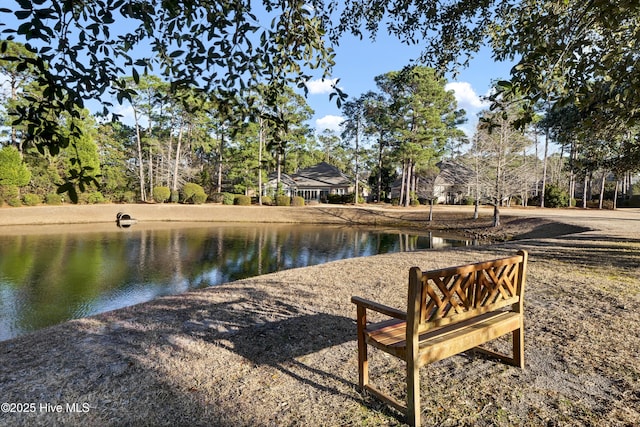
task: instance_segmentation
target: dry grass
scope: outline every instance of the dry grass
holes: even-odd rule
[[[0,343],[0,385],[3,401],[62,404],[88,401],[91,409],[85,413],[0,414],[1,425],[77,425],[358,426],[401,425],[404,417],[358,390],[354,311],[350,295],[359,295],[399,307],[404,305],[407,269],[414,264],[427,270],[495,257],[523,248],[531,252],[526,300],[526,369],[522,370],[470,354],[456,356],[421,369],[423,425],[511,426],[516,425],[627,426],[640,425],[640,286],[637,280],[640,262],[640,235],[634,230],[630,239],[592,232],[561,235],[582,230],[545,220],[509,219],[499,233],[504,237],[516,233],[535,238],[482,247],[384,255],[340,261],[312,267],[281,272],[170,297],[53,327],[41,332]],[[371,358],[373,381],[403,398],[403,364],[376,352]],[[480,227],[466,231],[485,235]]]

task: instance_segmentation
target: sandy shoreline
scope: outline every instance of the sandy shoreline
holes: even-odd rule
[[[395,254],[345,260],[307,268],[284,271],[175,296],[55,326],[39,332],[0,343],[0,388],[5,402],[31,402],[37,405],[32,413],[0,413],[2,425],[158,425],[283,426],[402,425],[401,415],[357,391],[354,309],[348,298],[356,294],[402,308],[408,267],[418,264],[425,270],[490,258],[524,248],[531,254],[525,305],[525,370],[519,370],[480,357],[457,356],[421,369],[424,425],[602,425],[640,425],[640,288],[637,278],[640,272],[640,224],[638,211],[573,211],[503,210],[505,225],[499,232],[506,236],[519,235],[525,239],[482,247]],[[402,366],[386,357],[372,358],[377,379],[402,399]],[[390,209],[365,212],[380,221],[424,226],[425,210],[407,211]],[[336,221],[355,223],[365,221],[363,210],[322,211]],[[456,225],[470,214],[468,210],[437,210],[438,227],[447,227],[444,216],[453,217]],[[0,231],[9,229],[4,217],[17,211],[0,208]],[[88,411],[67,411],[65,404],[86,403]],[[44,403],[64,406],[62,413],[46,410]],[[481,226],[466,229],[483,233]]]
[[[175,204],[101,204],[97,205],[75,205],[22,207],[16,208],[6,207],[0,208],[0,225],[84,224],[89,223],[115,223],[117,212],[126,212],[141,223],[158,222],[273,222],[296,223],[303,222],[326,223],[339,223],[365,221],[384,222],[398,221],[405,217],[409,220],[415,219],[417,213],[426,220],[426,211],[425,207],[407,209],[388,206],[367,205],[355,207],[351,206],[322,204],[300,207],[256,206],[233,206],[217,204],[189,205]]]

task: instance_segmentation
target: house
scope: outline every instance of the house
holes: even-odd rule
[[[329,194],[348,194],[354,192],[354,182],[350,179],[337,168],[325,162],[322,162],[311,167],[300,170],[296,173],[291,175],[281,174],[281,187],[285,195],[292,196],[300,196],[304,198],[306,202],[326,202]],[[263,194],[274,194],[277,187],[277,178],[274,174],[270,174],[268,182],[263,187]]]
[[[471,195],[475,175],[472,170],[461,164],[448,160],[444,160],[436,164],[438,171],[432,174],[424,175],[418,175],[416,178],[416,187],[415,191],[419,200],[427,200],[434,198],[436,203],[455,204],[462,203],[464,198]],[[393,184],[391,190],[391,199],[400,197],[402,181],[399,177]]]
[[[449,160],[443,160],[437,164],[440,171],[435,178],[434,187],[434,194],[438,199],[438,203],[453,204],[458,204],[462,203],[464,198],[471,196],[475,183],[475,175],[474,171],[463,165]]]

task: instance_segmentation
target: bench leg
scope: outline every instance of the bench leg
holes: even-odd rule
[[[421,422],[420,417],[421,410],[420,409],[420,391],[419,368],[411,361],[407,363],[407,424],[412,427],[416,426],[420,426]]]
[[[513,348],[513,361],[514,365],[520,368],[524,368],[524,328],[522,325],[520,328],[512,332]]]
[[[358,350],[358,362],[359,386],[363,389],[369,384],[368,365],[367,344],[365,339],[366,317],[366,310],[364,307],[358,306],[357,311],[357,328]]]

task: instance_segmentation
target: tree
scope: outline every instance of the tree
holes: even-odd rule
[[[385,149],[390,146],[390,139],[393,135],[393,121],[390,112],[391,105],[389,99],[385,98],[383,94],[377,93],[371,91],[363,95],[364,99],[364,113],[366,120],[365,134],[377,137],[377,148],[376,179],[375,186],[376,190],[374,194],[377,202],[381,202],[383,195],[383,176],[387,168],[384,162],[385,158]],[[386,174],[388,176],[388,169]]]
[[[287,87],[278,95],[276,106],[266,106],[261,115],[264,119],[266,143],[267,148],[275,161],[275,168],[279,184],[282,171],[292,173],[299,169],[298,165],[288,161],[288,150],[294,147],[306,146],[311,137],[311,130],[306,122],[312,117],[313,111],[307,103],[304,97],[296,93],[292,89]],[[262,91],[263,96],[266,91]]]
[[[135,130],[119,122],[107,122],[98,125],[95,135],[95,141],[98,147],[101,175],[100,186],[105,195],[115,201],[133,201],[126,194],[133,193],[130,189],[135,187],[137,180],[134,165],[130,160],[136,157],[133,145]]]
[[[20,96],[29,86],[34,81],[35,71],[30,67],[19,67],[17,63],[9,58],[16,58],[25,57],[34,59],[34,54],[28,51],[23,44],[12,42],[7,42],[5,51],[0,53],[0,73],[6,80],[8,84],[9,94],[3,94],[0,100],[4,101],[6,110],[8,110],[9,116],[13,113],[15,113],[15,109],[19,102]],[[22,155],[23,149],[23,141],[18,128],[8,118],[4,120],[10,129],[9,136],[9,140],[10,144],[16,147]]]
[[[23,123],[29,127],[28,138],[43,152],[47,150],[54,154],[71,143],[54,119],[64,110],[73,115],[89,98],[105,102],[105,94],[111,94],[120,102],[131,98],[134,92],[121,79],[129,74],[137,84],[141,75],[157,69],[172,88],[195,88],[205,93],[215,93],[222,105],[231,106],[256,84],[266,82],[270,89],[267,93],[268,104],[274,105],[278,94],[290,83],[302,88],[310,78],[310,70],[322,69],[324,78],[333,64],[333,52],[324,37],[330,21],[329,11],[322,7],[307,7],[306,1],[294,0],[278,3],[265,0],[258,6],[249,2],[224,0],[213,3],[200,0],[170,1],[160,0],[92,2],[63,2],[46,0],[37,2],[19,1],[11,8],[4,5],[0,10],[0,30],[9,41],[23,41],[33,57],[19,56],[4,57],[16,64],[17,69],[32,67],[38,72],[37,81],[43,89],[44,99],[15,110],[14,124]],[[80,168],[72,175],[76,183],[86,179]],[[0,52],[7,52],[9,43],[1,42]],[[115,26],[115,22],[127,22],[126,26]],[[336,89],[339,100],[344,96]],[[104,113],[110,112],[107,103]],[[240,107],[251,108],[241,103]]]
[[[455,127],[460,115],[457,109],[457,104],[452,92],[445,90],[446,80],[437,76],[434,69],[424,67],[412,67],[401,71],[391,72],[376,78],[377,85],[390,99],[390,117],[389,126],[393,131],[393,139],[396,144],[394,152],[402,166],[402,183],[401,200],[404,196],[405,207],[409,205],[411,196],[416,190],[416,172],[421,169],[425,171],[432,168],[444,153],[447,140],[459,134]]]
[[[361,96],[355,100],[344,102],[342,110],[346,117],[345,121],[341,125],[343,129],[342,136],[343,140],[354,140],[354,157],[353,155],[355,189],[354,192],[354,204],[358,205],[358,199],[360,194],[359,185],[359,152],[361,140],[363,132],[365,117],[365,97]]]
[[[15,146],[8,146],[0,149],[0,186],[9,186],[22,187],[28,184],[31,177],[31,173],[23,162],[19,152]]]
[[[527,176],[531,175],[531,164],[526,163],[526,148],[532,143],[524,134],[513,125],[521,113],[512,105],[505,104],[499,111],[484,111],[481,115],[474,144],[477,172],[486,183],[487,195],[491,198],[494,209],[493,227],[500,226],[500,216],[499,207],[515,195],[521,195],[523,199],[527,197],[528,189],[528,181]]]

